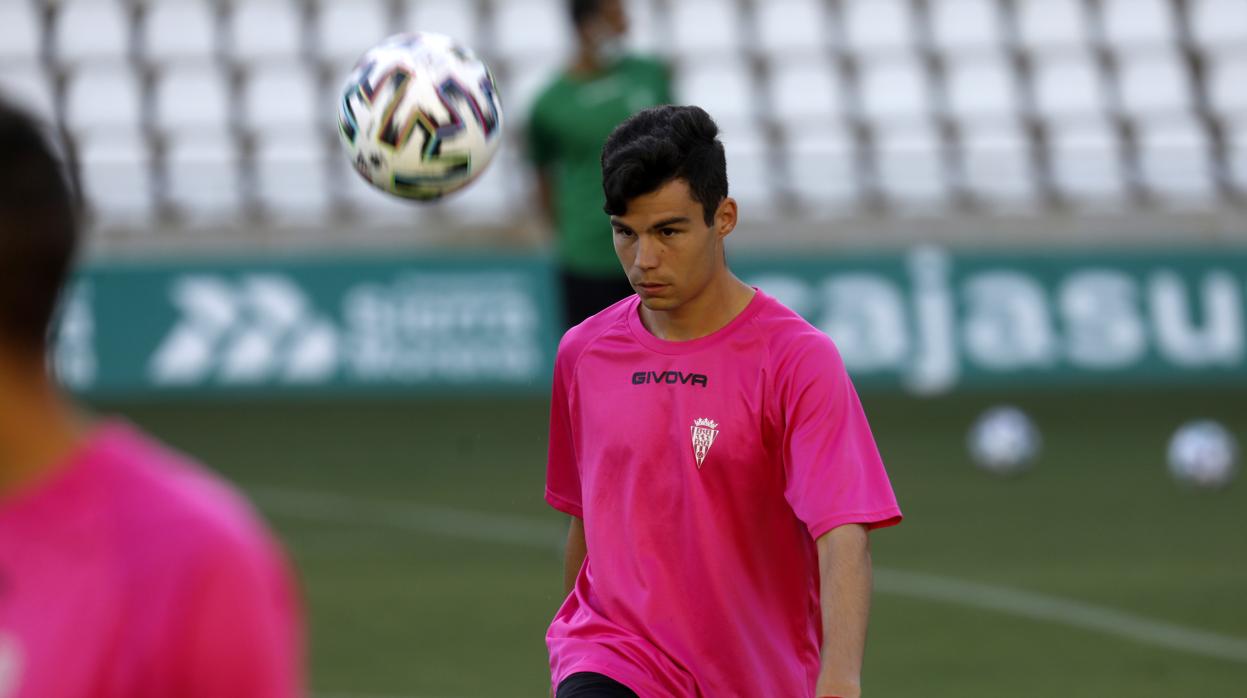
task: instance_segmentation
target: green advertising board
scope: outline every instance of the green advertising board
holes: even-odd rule
[[[387,393],[545,393],[560,330],[554,271],[544,257],[377,258],[92,265],[82,271],[68,293],[54,363],[64,383],[78,392],[101,397]],[[856,382],[864,388],[890,387],[928,393],[980,387],[1076,386],[1090,384],[1247,384],[1247,250],[980,254],[951,253],[935,247],[884,255],[760,259],[734,253],[732,266],[740,276],[798,311],[835,340]]]

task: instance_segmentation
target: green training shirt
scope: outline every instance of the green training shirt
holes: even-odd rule
[[[558,256],[562,265],[571,272],[591,276],[617,274],[620,269],[613,249],[608,219],[602,210],[605,203],[602,189],[600,157],[603,143],[614,128],[629,116],[645,108],[672,102],[670,70],[663,62],[629,55],[604,71],[591,76],[572,75],[565,71],[540,93],[531,111],[527,135],[529,156],[538,167],[549,171],[553,189],[553,207],[556,220]]]

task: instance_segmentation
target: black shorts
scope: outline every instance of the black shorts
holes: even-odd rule
[[[563,270],[561,276],[564,316],[564,329],[569,328],[620,300],[634,293],[622,269],[610,277],[592,277],[580,275]]]
[[[608,677],[596,673],[583,672],[572,674],[559,684],[555,698],[637,698],[637,694],[622,684]]]

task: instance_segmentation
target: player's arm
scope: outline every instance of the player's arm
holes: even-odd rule
[[[582,519],[572,515],[567,540],[564,568],[565,596],[569,594],[572,590],[587,553],[587,547]]]
[[[820,670],[816,692],[817,697],[836,696],[842,698],[858,698],[861,694],[861,673],[871,597],[872,569],[867,528],[863,525],[850,524],[834,528],[817,539],[821,585],[820,594],[823,632]]]

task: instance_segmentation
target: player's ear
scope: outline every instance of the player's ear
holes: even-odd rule
[[[724,238],[732,232],[736,226],[738,213],[737,207],[737,203],[732,197],[725,197],[719,204],[714,217],[714,227],[717,234],[720,238]]]

